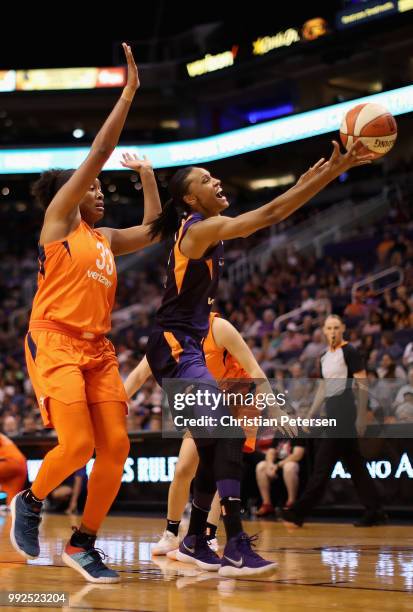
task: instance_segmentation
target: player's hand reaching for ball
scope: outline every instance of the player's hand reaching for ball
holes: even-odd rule
[[[375,157],[373,154],[365,154],[361,155],[358,151],[362,148],[362,144],[357,140],[346,153],[342,155],[338,142],[332,140],[333,147],[333,151],[329,159],[318,168],[322,171],[327,171],[332,174],[334,179],[351,168],[357,166],[368,164],[370,164]]]

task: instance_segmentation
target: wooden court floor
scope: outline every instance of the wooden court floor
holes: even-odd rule
[[[258,550],[278,563],[278,570],[271,578],[236,581],[198,570],[193,566],[169,560],[164,557],[151,558],[151,547],[164,527],[163,519],[108,517],[97,545],[109,555],[112,566],[121,572],[122,583],[114,585],[95,585],[86,583],[79,574],[61,564],[59,554],[73,522],[69,517],[46,515],[42,524],[42,546],[40,559],[26,562],[16,554],[9,544],[10,517],[0,518],[0,590],[24,592],[67,592],[68,600],[62,610],[118,612],[130,611],[171,612],[186,610],[222,612],[234,612],[250,610],[279,612],[363,611],[368,612],[413,610],[413,535],[411,527],[391,526],[355,530],[351,525],[310,523],[303,528],[288,532],[281,522],[264,521],[244,523],[249,534],[259,532]],[[38,610],[42,608],[17,607],[21,610]],[[0,610],[17,610],[11,607],[0,607]]]

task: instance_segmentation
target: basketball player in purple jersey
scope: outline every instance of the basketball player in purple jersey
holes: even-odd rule
[[[285,219],[341,174],[353,167],[371,162],[372,155],[360,156],[354,146],[343,156],[336,141],[329,161],[322,159],[307,171],[292,188],[262,207],[233,218],[220,215],[230,205],[222,190],[220,180],[212,177],[208,171],[199,167],[188,167],[178,170],[171,179],[169,189],[171,197],[166,203],[159,217],[151,225],[152,238],[164,239],[175,235],[175,241],[168,263],[165,291],[147,347],[147,361],[158,383],[173,378],[175,382],[193,380],[199,390],[218,392],[217,384],[206,367],[202,343],[208,332],[210,310],[215,298],[224,260],[223,240],[246,237],[255,232]],[[272,573],[277,566],[258,555],[252,548],[252,540],[243,530],[240,517],[240,492],[241,462],[243,442],[242,433],[238,432],[239,437],[221,437],[214,428],[198,426],[190,429],[196,444],[199,456],[199,465],[194,481],[194,495],[188,533],[181,543],[177,556],[178,560],[195,563],[199,568],[235,578]],[[208,546],[205,534],[207,516],[216,490],[219,494],[227,541],[222,560]],[[220,421],[220,417],[229,414],[228,408],[221,403],[214,412],[206,406],[195,406],[189,416],[196,417],[210,415]],[[289,435],[297,433],[288,426],[284,428]],[[169,404],[173,406],[173,397],[169,396]],[[285,415],[279,409],[275,416]]]

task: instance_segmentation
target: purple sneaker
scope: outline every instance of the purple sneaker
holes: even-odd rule
[[[182,541],[176,553],[176,559],[179,561],[192,563],[196,565],[201,569],[207,571],[218,571],[221,566],[221,561],[217,554],[211,550],[205,535],[187,535]]]
[[[222,576],[234,578],[241,578],[249,576],[271,574],[276,570],[277,564],[264,559],[252,550],[253,543],[257,540],[258,536],[249,537],[245,532],[241,532],[240,534],[230,539],[226,544],[221,562],[221,566],[218,573]]]

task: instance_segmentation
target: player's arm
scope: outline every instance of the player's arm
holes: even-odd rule
[[[151,163],[145,158],[141,160],[135,155],[125,153],[120,165],[133,170],[139,174],[142,183],[144,198],[144,214],[142,225],[135,226],[123,229],[107,228],[100,228],[100,231],[105,234],[111,245],[112,252],[116,255],[121,255],[134,252],[159,240],[151,238],[148,232],[148,224],[158,217],[161,212],[162,208],[156,180]]]
[[[147,360],[146,355],[140,362],[130,373],[126,379],[124,383],[124,387],[129,400],[136,392],[146,381],[152,374],[150,367]]]
[[[259,379],[260,383],[257,386],[256,394],[273,395],[272,389],[264,372],[257,362],[252,352],[240,334],[232,324],[224,319],[218,317],[213,320],[212,327],[212,331],[215,342],[218,347],[225,348],[238,362],[252,379]],[[278,428],[285,433],[290,436],[297,435],[297,428],[291,426],[287,424]],[[280,417],[286,414],[278,408],[274,409],[274,417]]]
[[[357,416],[356,425],[357,432],[360,437],[364,435],[366,429],[367,423],[368,392],[368,384],[367,373],[365,369],[353,373],[356,385]]]
[[[114,150],[117,144],[136,91],[140,84],[136,65],[130,47],[123,42],[123,47],[127,61],[128,71],[127,84],[115,106],[96,136],[87,157],[71,177],[56,194],[47,208],[42,234],[42,241],[50,241],[53,237],[53,233],[63,232],[72,223],[78,204],[100,172]]]
[[[356,153],[357,142],[345,155],[341,154],[338,143],[333,141],[333,151],[330,158],[326,163],[323,158],[308,170],[293,187],[267,204],[255,210],[240,215],[234,218],[219,216],[212,217],[195,224],[189,228],[181,243],[181,252],[189,258],[200,258],[210,246],[220,240],[224,240],[245,237],[259,230],[280,222],[289,216],[308,201],[336,178],[351,167],[371,163],[372,155],[361,156]]]
[[[319,413],[321,407],[324,402],[325,398],[325,382],[322,378],[319,382],[318,387],[311,406],[308,416],[308,418],[312,418]]]

